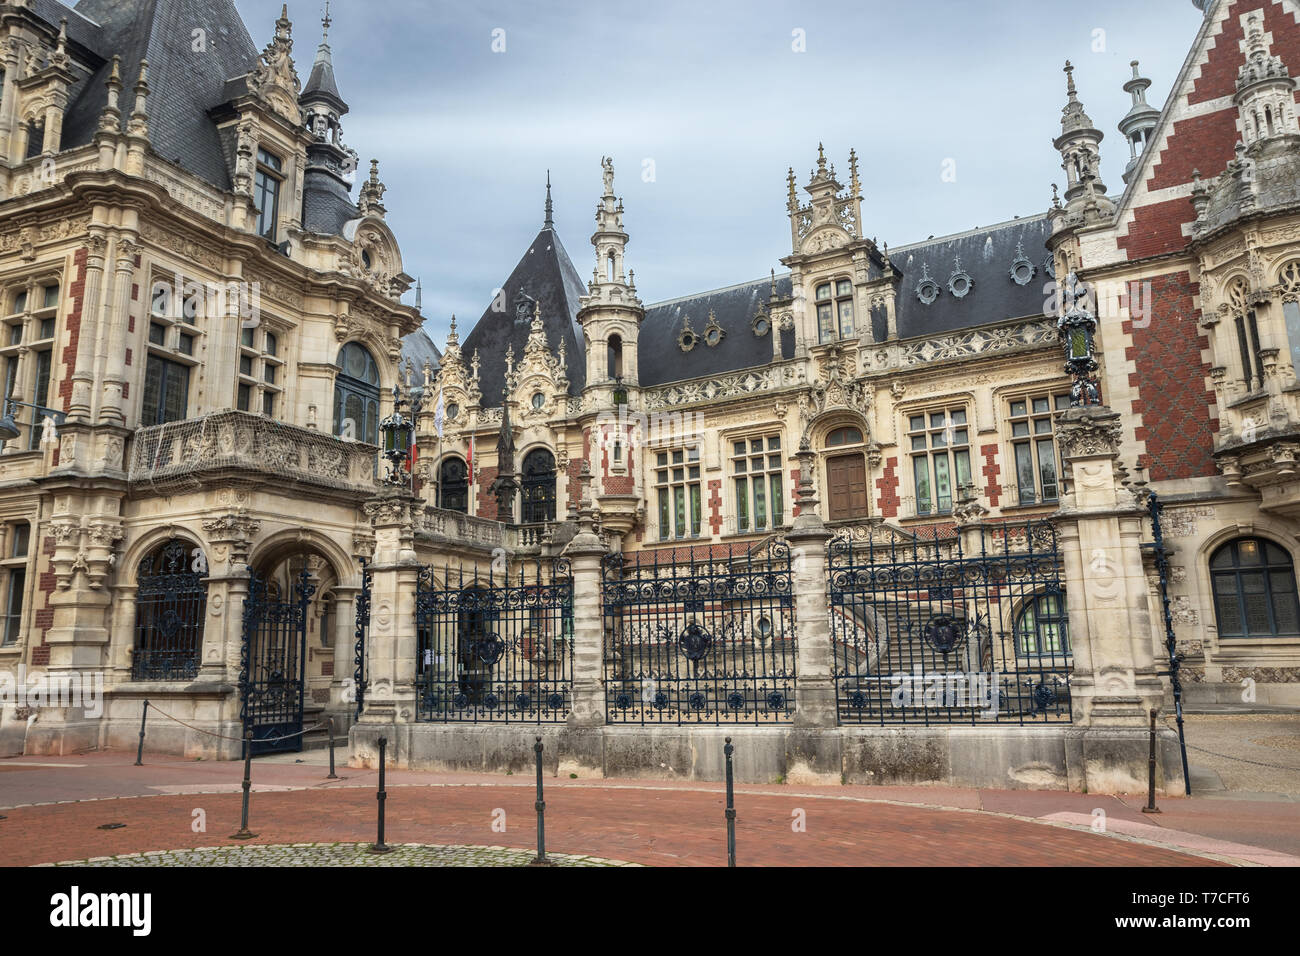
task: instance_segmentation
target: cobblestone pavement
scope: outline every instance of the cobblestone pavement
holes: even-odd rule
[[[389,853],[373,853],[369,844],[347,843],[300,843],[206,847],[189,850],[171,850],[58,862],[52,866],[97,867],[242,867],[246,866],[299,867],[407,867],[513,867],[531,865],[536,852],[497,846],[467,846],[410,844],[392,845]],[[638,864],[593,857],[547,853],[547,859],[552,865],[567,867],[603,866],[634,866]]]
[[[1215,771],[1226,790],[1283,794],[1300,797],[1300,713],[1294,714],[1186,715],[1185,724],[1189,761],[1192,765]]]

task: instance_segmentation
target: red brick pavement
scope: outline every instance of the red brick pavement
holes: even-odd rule
[[[738,798],[737,851],[741,865],[1090,865],[1187,866],[1207,863],[1190,855],[1088,833],[988,814],[823,798],[799,793],[777,796],[742,792]],[[22,865],[149,850],[221,845],[239,828],[240,796],[226,793],[113,799],[12,809],[0,824],[0,862]],[[655,865],[711,866],[726,863],[722,793],[669,788],[660,790],[554,786],[546,794],[548,849],[558,853],[579,853]],[[530,847],[534,838],[533,794],[527,786],[397,786],[388,791],[387,842],[449,843]],[[261,844],[323,841],[360,842],[374,839],[376,802],[372,788],[348,788],[259,792],[251,798],[251,826]],[[195,808],[206,812],[206,833],[192,832]],[[807,832],[793,832],[795,809],[805,811]],[[496,809],[505,810],[506,832],[492,831]],[[121,829],[99,830],[104,823],[125,823]]]

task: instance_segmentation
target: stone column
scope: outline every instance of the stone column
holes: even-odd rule
[[[80,328],[72,378],[73,384],[69,413],[69,421],[88,421],[91,413],[91,392],[94,382],[94,350],[96,339],[96,326],[101,312],[101,293],[107,240],[101,231],[91,232],[86,241],[87,256],[84,277],[84,288],[80,308]]]
[[[827,590],[827,543],[831,535],[819,513],[814,474],[815,457],[806,438],[799,448],[800,477],[796,500],[800,512],[786,537],[791,549],[797,643],[797,676],[794,726],[786,739],[786,779],[793,784],[839,784],[842,777],[842,741],[837,732],[837,708]]]
[[[590,468],[584,460],[581,473],[582,497],[578,518],[578,532],[565,548],[562,554],[570,559],[573,583],[573,704],[568,720],[569,726],[574,729],[600,728],[605,722],[604,708],[603,661],[604,633],[601,594],[601,560],[606,550],[594,529]]]
[[[831,536],[820,515],[813,474],[815,456],[806,440],[799,449],[800,477],[796,500],[799,511],[786,538],[791,548],[792,583],[794,595],[797,642],[797,680],[795,724],[802,727],[829,728],[837,725],[828,599],[826,592],[826,545]]]
[[[224,514],[202,520],[202,527],[212,551],[206,555],[208,563],[206,615],[200,659],[199,679],[203,681],[239,683],[242,664],[244,602],[249,595],[248,558],[252,541],[260,530],[260,521],[249,517],[241,507]]]
[[[124,236],[119,240],[116,258],[116,272],[106,345],[105,370],[100,420],[109,423],[121,423],[125,421],[123,394],[123,387],[126,381],[126,365],[127,331],[136,256],[142,247],[130,238]],[[138,360],[143,363],[142,355]]]
[[[330,698],[328,710],[335,714],[347,714],[349,724],[355,715],[356,688],[354,679],[355,663],[355,599],[359,588],[336,585],[333,590],[334,596],[333,633],[331,640],[333,651],[333,673],[330,685]],[[347,727],[336,719],[336,731]]]
[[[1074,663],[1071,681],[1072,711],[1075,725],[1084,728],[1083,782],[1090,792],[1138,792],[1146,788],[1148,712],[1159,708],[1164,694],[1156,672],[1141,543],[1146,511],[1124,481],[1126,473],[1117,455],[1123,431],[1118,413],[1102,405],[1070,408],[1060,418],[1056,429],[1071,486],[1055,519],[1063,562],[1070,640]]]
[[[415,608],[417,580],[420,568],[414,548],[414,521],[416,510],[424,508],[424,501],[410,495],[402,487],[387,487],[378,495],[363,505],[374,526],[375,540],[368,656],[369,680],[359,724],[366,731],[367,751],[373,747],[373,741],[383,734],[383,728],[374,725],[398,725],[414,722],[416,718],[416,679],[417,634]],[[398,758],[399,738],[390,730],[387,734],[394,759]]]

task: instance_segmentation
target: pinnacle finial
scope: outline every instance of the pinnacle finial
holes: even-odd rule
[[[422,307],[422,287],[420,279],[417,277],[415,300],[414,306],[419,311]]]
[[[322,22],[323,33],[322,34],[322,42],[326,42],[329,28],[332,22],[329,12],[329,0],[326,0]]]
[[[545,207],[544,228],[553,228],[553,208],[551,190],[551,186],[548,168],[546,179],[546,194]]]
[[[1073,66],[1070,60],[1065,60],[1064,72],[1067,74],[1067,92],[1072,99],[1077,92],[1073,78]]]

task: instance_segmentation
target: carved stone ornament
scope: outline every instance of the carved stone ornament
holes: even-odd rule
[[[1059,416],[1057,423],[1057,438],[1062,450],[1062,457],[1067,459],[1117,455],[1123,429],[1118,413],[1101,406],[1081,406],[1068,409]]]

